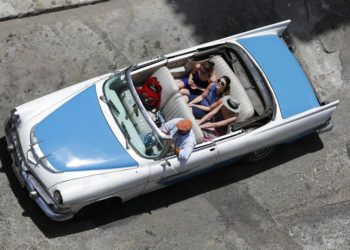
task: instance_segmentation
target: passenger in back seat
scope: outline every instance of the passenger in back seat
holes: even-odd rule
[[[220,103],[218,106],[202,118],[199,122],[200,127],[203,129],[211,128],[215,128],[218,136],[226,134],[228,129],[228,125],[234,122],[237,118],[238,114],[240,111],[240,105],[237,100],[232,97],[227,95],[216,103]]]
[[[217,107],[220,104],[216,101],[218,100],[223,96],[229,94],[230,90],[230,79],[226,76],[222,76],[216,83],[212,83],[201,95],[197,96],[192,96],[192,95],[189,97],[190,101],[189,106],[193,108],[192,109],[193,114],[197,119],[201,119],[203,117],[210,111]]]
[[[207,88],[209,84],[215,81],[214,67],[215,65],[213,62],[209,61],[204,61],[204,62],[196,64],[195,65],[191,71],[189,75],[189,77],[184,78],[178,81],[178,85],[180,92],[184,97],[186,102],[188,102],[189,96],[192,95],[198,96],[199,95]]]

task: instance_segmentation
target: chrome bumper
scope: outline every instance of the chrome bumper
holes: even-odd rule
[[[58,221],[63,221],[71,219],[75,215],[71,213],[63,213],[55,209],[58,207],[42,185],[36,179],[31,173],[26,165],[24,156],[19,139],[16,128],[15,123],[11,117],[5,124],[5,129],[6,139],[8,147],[7,148],[12,159],[12,169],[20,183],[22,187],[25,187],[28,191],[30,196],[38,205],[47,216],[53,220]]]
[[[333,129],[333,125],[331,121],[332,120],[328,120],[324,125],[317,130],[318,134],[320,134],[324,133]]]

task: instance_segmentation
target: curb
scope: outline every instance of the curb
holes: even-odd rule
[[[0,1],[0,22],[4,21],[26,17],[34,16],[42,14],[60,11],[79,7],[83,6],[96,4],[102,2],[106,2],[110,0],[51,0],[53,1],[41,0],[34,1],[30,0],[10,0],[5,3],[1,0]]]

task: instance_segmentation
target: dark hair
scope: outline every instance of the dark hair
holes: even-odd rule
[[[205,61],[200,64],[201,65],[201,69],[203,70],[203,73],[205,73],[209,75],[210,76],[211,76],[214,70],[215,63],[211,61]]]
[[[225,76],[222,76],[218,79],[223,78],[225,80],[226,84],[225,89],[222,94],[222,96],[225,95],[229,95],[230,93],[230,85],[231,81],[230,81],[229,77]]]

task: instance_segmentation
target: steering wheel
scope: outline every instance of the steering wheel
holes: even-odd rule
[[[151,148],[157,143],[157,139],[155,135],[151,132],[149,133],[147,133],[143,140],[143,142],[146,147],[147,148]]]

